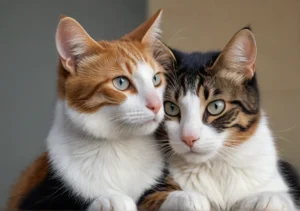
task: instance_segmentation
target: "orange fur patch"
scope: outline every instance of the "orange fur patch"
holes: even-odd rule
[[[167,178],[166,179],[166,187],[160,190],[150,194],[146,196],[140,204],[139,203],[138,210],[141,211],[155,211],[159,210],[159,209],[168,196],[169,193],[177,190],[181,190],[180,186],[170,177],[169,177]]]
[[[164,68],[156,61],[146,45],[136,41],[130,41],[118,40],[110,42],[106,41],[101,41],[97,44],[101,45],[101,49],[96,49],[81,59],[77,66],[75,74],[71,74],[63,68],[61,64],[59,65],[58,86],[58,96],[62,99],[67,99],[69,106],[83,113],[92,113],[98,110],[101,106],[108,105],[117,105],[122,103],[128,95],[138,93],[132,80],[132,75],[137,69],[138,62],[146,62],[153,70],[164,73]],[[113,79],[120,76],[127,77],[131,83],[131,85],[128,90],[124,91],[117,90],[112,83]],[[165,81],[162,76],[162,85],[165,85]]]
[[[22,199],[35,187],[40,183],[41,183],[46,176],[48,172],[49,166],[48,153],[44,153],[36,159],[22,174],[15,185],[13,187],[8,201],[7,208],[9,210],[18,210],[20,204]]]
[[[140,206],[138,208],[139,211],[155,211],[159,210],[159,209],[165,200],[167,199],[169,192],[165,191],[160,191],[162,192],[156,192],[147,196]]]
[[[230,129],[230,134],[228,140],[225,144],[227,146],[236,146],[241,144],[248,140],[249,138],[253,136],[259,124],[260,116],[260,114],[256,115],[253,117],[252,118],[248,115],[246,115],[240,114],[240,119],[239,121],[242,126],[247,127],[250,122],[253,121],[255,122],[245,131],[241,131],[236,128],[234,128]]]

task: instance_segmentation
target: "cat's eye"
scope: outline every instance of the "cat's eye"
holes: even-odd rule
[[[160,75],[158,72],[157,74],[153,76],[153,80],[151,81],[153,81],[153,85],[156,86],[160,85],[161,80]]]
[[[216,100],[212,102],[207,106],[207,111],[208,111],[210,115],[218,115],[222,113],[224,111],[225,107],[225,102],[222,100]]]
[[[121,76],[119,77],[118,77],[114,79],[113,80],[113,84],[115,87],[116,88],[121,91],[123,91],[127,89],[128,89],[128,88],[130,84],[129,80],[125,77]]]
[[[180,112],[180,108],[175,104],[169,101],[166,101],[164,104],[164,109],[166,114],[170,116],[177,116]]]

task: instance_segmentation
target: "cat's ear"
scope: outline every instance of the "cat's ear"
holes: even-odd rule
[[[139,41],[142,43],[148,44],[152,45],[156,40],[160,38],[160,32],[161,34],[160,26],[162,15],[162,9],[160,9],[150,18],[134,30],[128,34],[123,37],[124,39],[135,40]]]
[[[140,42],[148,46],[153,55],[154,58],[167,70],[169,69],[173,69],[173,66],[175,58],[171,50],[163,43],[159,40],[161,33],[160,25],[163,11],[164,10],[160,9],[155,14],[142,24],[134,30],[128,34],[123,37],[122,39],[127,40],[135,40]]]
[[[231,78],[234,80],[240,81],[246,79],[251,79],[255,72],[256,61],[257,51],[256,43],[254,35],[251,31],[250,28],[246,27],[236,33],[226,46],[217,59],[213,65],[212,69],[217,70],[221,70],[220,74],[221,73],[224,77]]]
[[[167,72],[170,71],[174,71],[175,69],[175,65],[176,59],[173,53],[170,48],[163,43],[159,40],[156,40],[153,45],[152,48],[152,52],[153,56],[157,62],[159,62]]]
[[[56,44],[57,50],[59,54],[61,62],[65,70],[69,71],[70,73],[74,73],[76,66],[80,59],[84,57],[90,50],[93,46],[97,46],[99,44],[92,39],[84,29],[77,21],[72,18],[64,16],[61,16],[61,18],[56,31]]]

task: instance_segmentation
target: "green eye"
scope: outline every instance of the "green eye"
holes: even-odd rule
[[[153,85],[156,86],[160,85],[161,79],[159,73],[153,76]]]
[[[171,102],[167,101],[164,103],[164,107],[165,113],[169,115],[170,116],[177,116],[180,112],[180,108],[175,104]]]
[[[224,111],[225,107],[225,102],[222,100],[216,100],[212,102],[207,106],[207,111],[212,115],[218,115],[222,113]]]
[[[130,85],[129,80],[125,77],[124,77],[120,76],[122,77],[118,77],[114,79],[113,80],[113,84],[115,87],[117,89],[121,91],[125,91],[124,90],[128,89],[129,85]]]

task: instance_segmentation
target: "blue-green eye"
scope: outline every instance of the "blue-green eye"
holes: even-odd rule
[[[169,101],[167,101],[164,103],[164,107],[165,113],[169,115],[170,116],[177,116],[180,112],[180,108],[175,104]]]
[[[160,85],[161,79],[159,73],[153,76],[153,85],[156,86]]]
[[[113,84],[115,87],[116,88],[121,91],[123,91],[127,89],[128,89],[129,85],[130,85],[129,80],[125,77],[124,77],[120,76],[122,77],[118,77],[114,79],[113,80]]]
[[[216,100],[212,102],[207,106],[207,111],[212,115],[218,115],[222,113],[225,109],[225,102],[222,100]]]

